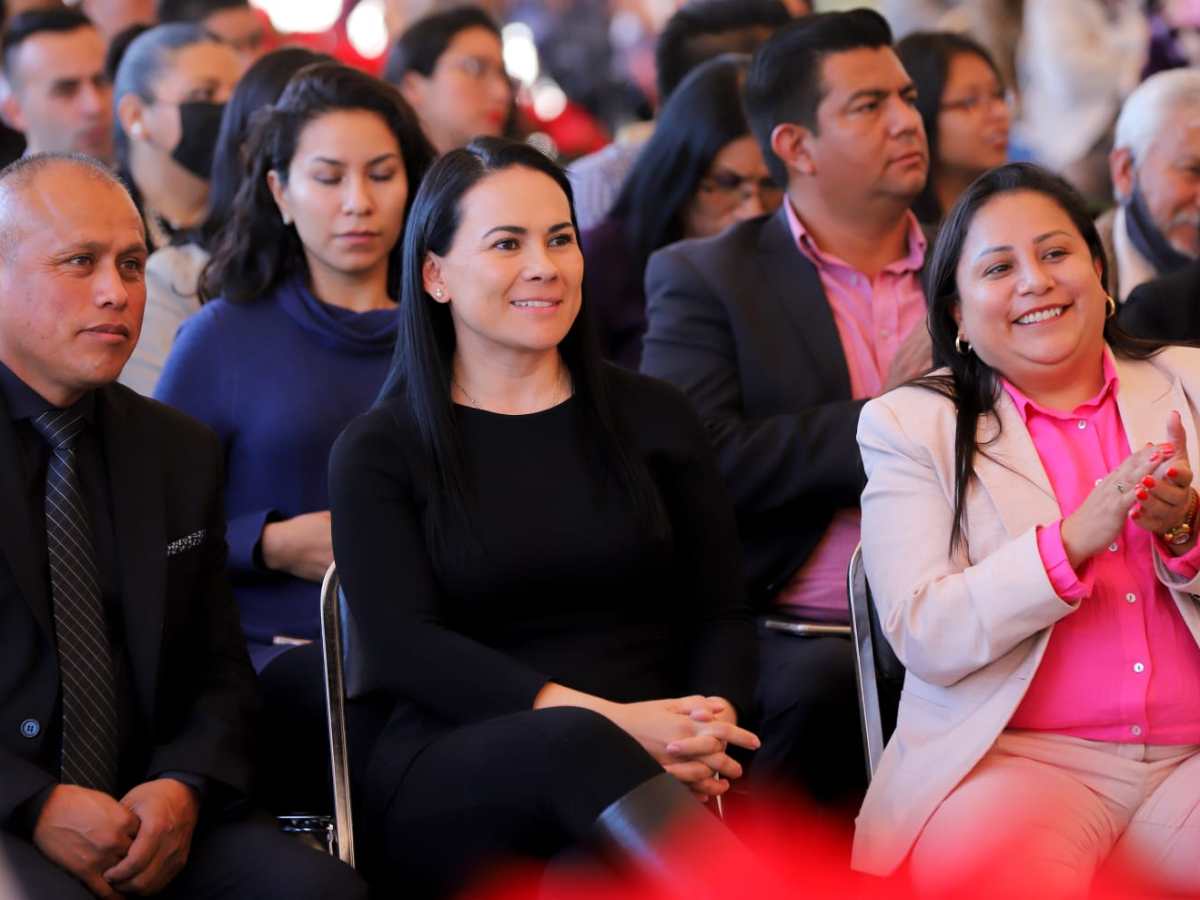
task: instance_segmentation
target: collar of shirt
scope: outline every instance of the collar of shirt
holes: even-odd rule
[[[789,199],[785,197],[784,206],[788,225],[794,240],[800,250],[817,268],[819,272],[825,273],[837,268],[855,271],[850,265],[837,257],[820,249],[795,210]],[[927,243],[918,221],[911,211],[906,211],[905,216],[908,226],[908,252],[905,256],[886,265],[882,271],[895,274],[902,274],[920,271],[924,265]]]
[[[1069,412],[1049,409],[1037,403],[1025,395],[1006,379],[1001,378],[1001,383],[1012,399],[1023,421],[1028,425],[1028,417],[1031,410],[1042,415],[1063,420],[1076,419],[1089,412],[1096,410],[1111,397],[1115,397],[1119,387],[1119,380],[1110,351],[1106,346],[1103,353],[1102,369],[1103,373],[1103,385],[1096,395]]]
[[[47,411],[61,409],[48,401],[24,382],[4,364],[0,361],[0,394],[3,398],[11,420],[16,421],[35,418]],[[95,391],[88,391],[73,407],[78,409],[89,424],[94,422],[95,400]]]

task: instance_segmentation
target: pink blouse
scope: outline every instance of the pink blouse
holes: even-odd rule
[[[1038,548],[1056,594],[1079,608],[1055,624],[1046,651],[1023,699],[1009,723],[1009,728],[1048,731],[1091,740],[1157,744],[1200,744],[1200,651],[1166,587],[1157,579],[1151,554],[1158,553],[1172,573],[1191,579],[1200,567],[1200,544],[1179,559],[1171,556],[1156,538],[1129,520],[1108,550],[1084,562],[1078,571],[1071,569],[1061,538],[1061,520],[1038,528]],[[1068,414],[1041,407],[1007,382],[1003,382],[1026,425],[1065,518],[1077,509],[1092,489],[1131,453],[1116,401],[1119,383],[1111,357],[1105,352],[1103,389],[1093,398]]]

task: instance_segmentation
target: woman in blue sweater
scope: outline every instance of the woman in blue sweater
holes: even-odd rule
[[[433,155],[412,111],[393,89],[365,74],[331,62],[310,65],[294,76],[275,105],[261,113],[246,150],[247,172],[231,218],[215,241],[213,256],[201,279],[201,296],[216,297],[181,327],[155,395],[216,429],[225,447],[229,566],[253,663],[261,673],[287,647],[318,637],[319,581],[332,559],[327,473],[329,450],[346,423],[371,405],[383,381],[395,342],[398,245],[410,201]]]

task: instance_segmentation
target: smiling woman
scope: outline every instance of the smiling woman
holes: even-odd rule
[[[352,614],[361,633],[362,693],[383,698],[391,720],[383,732],[360,729],[351,737],[371,750],[359,787],[367,797],[389,798],[369,811],[369,830],[381,836],[387,865],[406,874],[405,890],[426,896],[446,896],[503,855],[548,857],[567,847],[592,845],[597,835],[670,876],[680,896],[703,894],[704,864],[729,849],[729,835],[694,799],[723,793],[742,770],[726,747],[757,748],[757,737],[736,725],[748,709],[755,666],[753,632],[742,588],[733,516],[704,433],[683,396],[658,382],[601,363],[583,304],[581,259],[569,184],[563,172],[530,146],[488,138],[450,152],[435,164],[417,195],[405,241],[400,335],[391,371],[375,409],[351,423],[334,448],[330,466],[335,552]],[[685,868],[660,859],[660,827],[675,827],[693,851]],[[505,759],[505,776],[496,778],[496,759]]]
[[[1199,843],[1185,826],[1200,810],[1200,550],[1197,545],[1196,432],[1200,409],[1200,351],[1139,343],[1118,328],[1103,285],[1107,266],[1099,236],[1079,195],[1059,178],[1028,164],[992,169],[967,188],[942,226],[928,270],[929,329],[946,368],[866,404],[857,434],[869,480],[863,496],[863,557],[886,635],[908,671],[897,724],[858,819],[853,862],[866,871],[889,873],[905,860],[920,892],[953,897],[972,879],[987,877],[998,893],[1083,896],[1097,867],[1110,857],[1170,891],[1195,892]],[[899,519],[918,526],[896,530]]]

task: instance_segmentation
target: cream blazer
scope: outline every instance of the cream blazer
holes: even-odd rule
[[[980,424],[979,443],[994,439],[975,459],[976,478],[967,494],[965,521],[970,550],[947,553],[953,513],[955,411],[950,401],[923,388],[903,387],[865,404],[857,435],[869,481],[862,498],[863,559],[884,631],[907,670],[895,732],[888,742],[857,819],[852,864],[857,870],[886,875],[901,865],[931,814],[990,748],[1015,712],[1041,659],[1055,623],[1076,609],[1056,595],[1040,561],[1035,527],[1057,521],[1062,514],[1029,434],[1012,399],[1002,390],[997,409],[1001,429],[997,436],[994,420]],[[1147,362],[1117,359],[1119,411],[1131,448],[1165,440],[1168,412],[1181,411],[1192,469],[1199,474],[1197,428],[1200,405],[1200,349],[1170,348]],[[1200,577],[1184,583],[1155,559],[1158,579],[1167,586],[1194,638],[1200,643]]]

